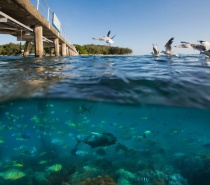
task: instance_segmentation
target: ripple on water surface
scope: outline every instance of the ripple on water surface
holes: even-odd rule
[[[202,56],[194,55],[183,55],[178,58],[167,59],[162,56],[158,59],[154,60],[150,55],[143,56],[88,56],[66,57],[46,57],[42,59],[15,57],[0,57],[0,76],[1,80],[0,85],[0,92],[1,100],[7,100],[13,98],[42,97],[40,98],[50,97],[54,98],[89,99],[97,101],[106,101],[126,103],[143,103],[162,104],[184,106],[207,107],[210,105],[210,87],[209,83],[210,79],[210,73],[208,63]]]

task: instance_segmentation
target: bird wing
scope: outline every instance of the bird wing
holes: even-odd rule
[[[190,42],[182,41],[181,42],[181,43],[186,44],[190,44]]]
[[[171,44],[173,43],[174,37],[173,37],[166,43],[165,47],[167,52],[168,51],[171,51]]]
[[[209,50],[210,48],[210,43],[208,41],[198,40],[198,43],[199,41],[201,45],[205,47],[206,50]]]
[[[159,54],[159,52],[157,46],[154,46],[153,44],[153,48],[154,54],[157,54],[155,55]]]
[[[106,40],[105,37],[100,37],[98,38],[91,38],[94,40],[98,40],[102,41]]]
[[[111,32],[110,30],[107,34],[107,37],[109,37]]]
[[[110,39],[112,39],[117,35],[115,35]]]

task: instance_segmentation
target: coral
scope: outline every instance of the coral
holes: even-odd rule
[[[118,185],[128,185],[132,184],[129,182],[132,181],[135,179],[135,175],[130,172],[125,170],[121,168],[122,169],[117,170],[116,173],[119,177],[118,180]]]
[[[70,184],[77,184],[82,181],[84,181],[89,178],[95,178],[100,175],[103,175],[104,174],[103,170],[102,170],[99,168],[92,166],[84,166],[83,168],[77,171],[71,176],[71,180]]]
[[[135,177],[135,175],[130,172],[125,170],[121,168],[122,169],[117,170],[116,172],[121,178],[128,179],[134,179]]]
[[[35,172],[34,175],[35,180],[40,183],[48,182],[48,181],[46,177],[46,173],[42,172]]]
[[[165,180],[161,178],[157,178],[153,180],[153,185],[166,185]]]
[[[87,178],[86,180],[79,183],[76,185],[117,185],[112,178],[107,175],[105,176],[99,176],[95,178]]]

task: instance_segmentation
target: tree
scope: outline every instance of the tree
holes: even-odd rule
[[[80,54],[88,54],[87,50],[83,47],[83,46],[76,44],[74,45],[76,49],[79,53]]]

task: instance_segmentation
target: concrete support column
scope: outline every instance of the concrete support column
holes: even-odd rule
[[[22,54],[26,57],[28,57],[30,50],[30,46],[31,42],[30,41],[26,41],[24,50],[24,54]]]
[[[34,41],[35,45],[35,56],[38,57],[42,57],[43,55],[43,30],[42,26],[36,25],[34,29],[34,35],[35,43]]]
[[[55,39],[54,40],[54,44],[55,52],[55,56],[59,56],[59,39],[57,38]]]
[[[69,56],[69,47],[66,47],[66,55]]]
[[[70,56],[72,56],[72,50],[70,48],[69,51]]]
[[[55,52],[55,50],[52,46],[50,49],[50,56],[53,56]]]
[[[66,56],[66,43],[62,43],[62,56]]]

